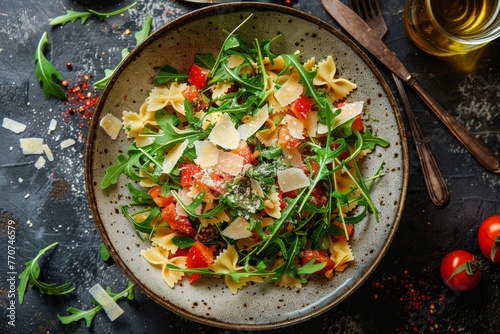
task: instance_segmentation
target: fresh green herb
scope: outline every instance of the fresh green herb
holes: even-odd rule
[[[35,74],[38,80],[42,85],[45,98],[48,99],[52,96],[54,96],[60,99],[65,99],[66,95],[64,91],[61,86],[54,82],[53,77],[54,77],[60,81],[64,80],[62,76],[51,63],[44,55],[44,49],[50,45],[47,32],[44,32],[40,40],[36,50],[35,57],[36,69]]]
[[[100,254],[102,260],[104,261],[108,261],[111,257],[110,253],[104,244],[105,243],[101,243],[99,254]]]
[[[81,310],[74,307],[71,307],[66,310],[71,314],[63,316],[59,315],[58,314],[58,318],[62,324],[68,324],[79,321],[83,319],[85,320],[86,326],[88,329],[91,325],[93,320],[97,313],[103,309],[103,306],[101,305],[92,298],[91,302],[96,306],[92,308],[87,310]],[[106,289],[106,291],[112,298],[115,302],[121,298],[125,297],[129,300],[134,300],[134,285],[130,282],[128,282],[128,287],[120,293],[115,293],[111,292],[109,285]]]
[[[40,270],[41,272],[38,262],[39,258],[48,250],[56,246],[59,242],[55,242],[39,251],[38,255],[33,259],[25,263],[26,268],[23,271],[19,276],[20,281],[17,288],[18,294],[18,299],[20,304],[22,304],[24,299],[25,294],[28,284],[32,286],[37,286],[42,294],[57,295],[61,295],[69,293],[73,291],[75,287],[71,287],[72,283],[66,283],[61,285],[57,285],[53,283],[45,283],[39,280]]]
[[[136,46],[146,39],[149,34],[151,27],[152,18],[148,15],[143,23],[141,30],[135,33]],[[114,69],[104,69],[105,74],[104,78],[99,80],[94,83],[94,87],[98,89],[104,89],[114,72],[115,72],[116,68]],[[121,54],[121,61],[129,54],[128,48],[123,48]]]
[[[81,12],[71,10],[67,10],[67,14],[54,18],[48,23],[53,26],[59,25],[63,25],[70,22],[74,23],[77,19],[80,19],[83,25],[90,17],[95,16],[101,19],[120,14],[135,6],[137,2],[132,3],[132,4],[111,12],[100,12],[87,8],[87,11]]]

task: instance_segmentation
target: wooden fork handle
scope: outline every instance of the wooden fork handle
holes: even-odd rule
[[[420,97],[433,112],[474,157],[489,171],[493,173],[500,173],[500,158],[496,156],[495,152],[473,134],[463,125],[450,115],[420,84],[412,75],[406,82]]]

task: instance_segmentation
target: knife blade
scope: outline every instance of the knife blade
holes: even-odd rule
[[[473,134],[463,125],[450,115],[420,84],[413,75],[399,59],[377,35],[372,30],[364,20],[360,17],[350,8],[337,0],[321,0],[324,7],[327,11],[347,33],[382,63],[392,72],[413,89],[422,100],[426,104],[451,132],[477,160],[480,163],[489,171],[495,173],[500,173],[500,157],[496,156],[495,152]]]

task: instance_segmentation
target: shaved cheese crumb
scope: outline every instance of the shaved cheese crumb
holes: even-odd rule
[[[294,190],[303,188],[304,187],[309,186],[310,183],[308,178],[305,174],[303,170],[299,168],[292,167],[281,171],[277,172],[277,177],[280,188],[283,192],[286,192]]]
[[[302,93],[304,89],[303,85],[299,83],[300,75],[294,70],[287,80],[274,94],[274,96],[281,106],[286,106],[290,104],[299,98]]]
[[[239,134],[234,125],[230,117],[227,113],[223,113],[217,123],[216,123],[208,137],[210,141],[219,146],[226,149],[236,149],[238,146],[241,139]]]
[[[242,239],[245,238],[249,237],[253,234],[252,233],[249,229],[250,224],[249,223],[249,222],[242,217],[237,217],[233,222],[229,224],[229,226],[224,229],[221,233],[225,236],[234,240]]]
[[[125,312],[123,310],[104,289],[100,284],[96,284],[91,288],[89,290],[90,293],[94,298],[103,308],[109,319],[113,321]]]
[[[70,138],[65,140],[60,143],[61,148],[67,148],[75,144],[76,143],[75,140],[74,140]]]
[[[44,167],[46,162],[46,160],[42,157],[44,156],[40,156],[35,163],[35,165],[34,165],[36,169],[40,169]]]
[[[167,174],[171,172],[179,159],[180,159],[184,152],[188,144],[188,140],[187,139],[180,143],[176,144],[167,154],[163,162],[162,169],[162,173]]]
[[[50,148],[47,144],[43,144],[42,146],[43,150],[49,161],[53,161],[54,159],[54,157],[52,152]]]
[[[18,178],[18,182],[21,183],[24,181],[22,178]]]
[[[226,152],[219,149],[218,156],[218,162],[216,166],[217,169],[230,175],[235,176],[241,173],[244,163],[244,158],[241,156],[230,152]]]
[[[58,122],[54,119],[51,119],[49,126],[48,133],[49,134],[56,129],[57,123]]]
[[[291,136],[294,138],[299,139],[304,139],[303,132],[304,128],[304,124],[300,120],[293,116],[289,115],[285,115],[285,116],[282,121],[282,122],[286,124]]]
[[[252,192],[261,198],[264,198],[264,194],[263,190],[258,181],[252,178],[250,180],[251,184]]]
[[[108,113],[101,119],[100,124],[100,125],[111,138],[112,140],[116,140],[118,136],[122,126],[122,122],[116,117],[109,113]]]
[[[37,154],[42,154],[43,152],[43,139],[41,138],[24,138],[20,139],[20,145],[22,149],[24,155]]]
[[[217,164],[218,158],[218,150],[215,144],[209,141],[195,141],[194,144],[197,158],[193,160],[197,164],[202,167],[208,167],[213,166]]]
[[[269,116],[268,105],[266,104],[253,116],[250,122],[240,125],[237,130],[240,135],[241,139],[247,139],[255,133],[265,123]]]
[[[18,134],[25,131],[26,127],[26,125],[24,124],[9,118],[5,117],[3,120],[2,127],[15,133]]]

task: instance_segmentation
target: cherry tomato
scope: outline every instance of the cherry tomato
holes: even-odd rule
[[[332,269],[335,263],[331,260],[326,251],[326,250],[319,249],[317,250],[305,250],[303,253],[302,259],[301,261],[303,266],[309,262],[314,259],[315,259],[315,264],[320,264],[318,263],[326,262],[326,263],[325,267],[320,270],[317,271],[316,274],[323,274],[327,272],[328,270]]]
[[[189,250],[186,256],[186,268],[206,268],[214,262],[214,258],[212,249],[206,246],[201,242],[197,240]],[[202,277],[201,274],[195,273],[190,276],[189,280],[190,284]]]
[[[478,240],[479,246],[481,250],[485,257],[494,262],[499,263],[500,261],[500,215],[495,215],[485,219],[480,226],[478,233]]]
[[[206,85],[208,77],[210,71],[195,64],[192,64],[189,70],[188,78],[188,82],[192,85],[196,86],[197,89],[203,89]]]
[[[482,272],[481,274],[480,265],[476,258],[470,252],[463,250],[455,250],[446,255],[441,262],[440,270],[442,278],[449,287],[457,291],[468,291],[473,289],[480,283]]]

